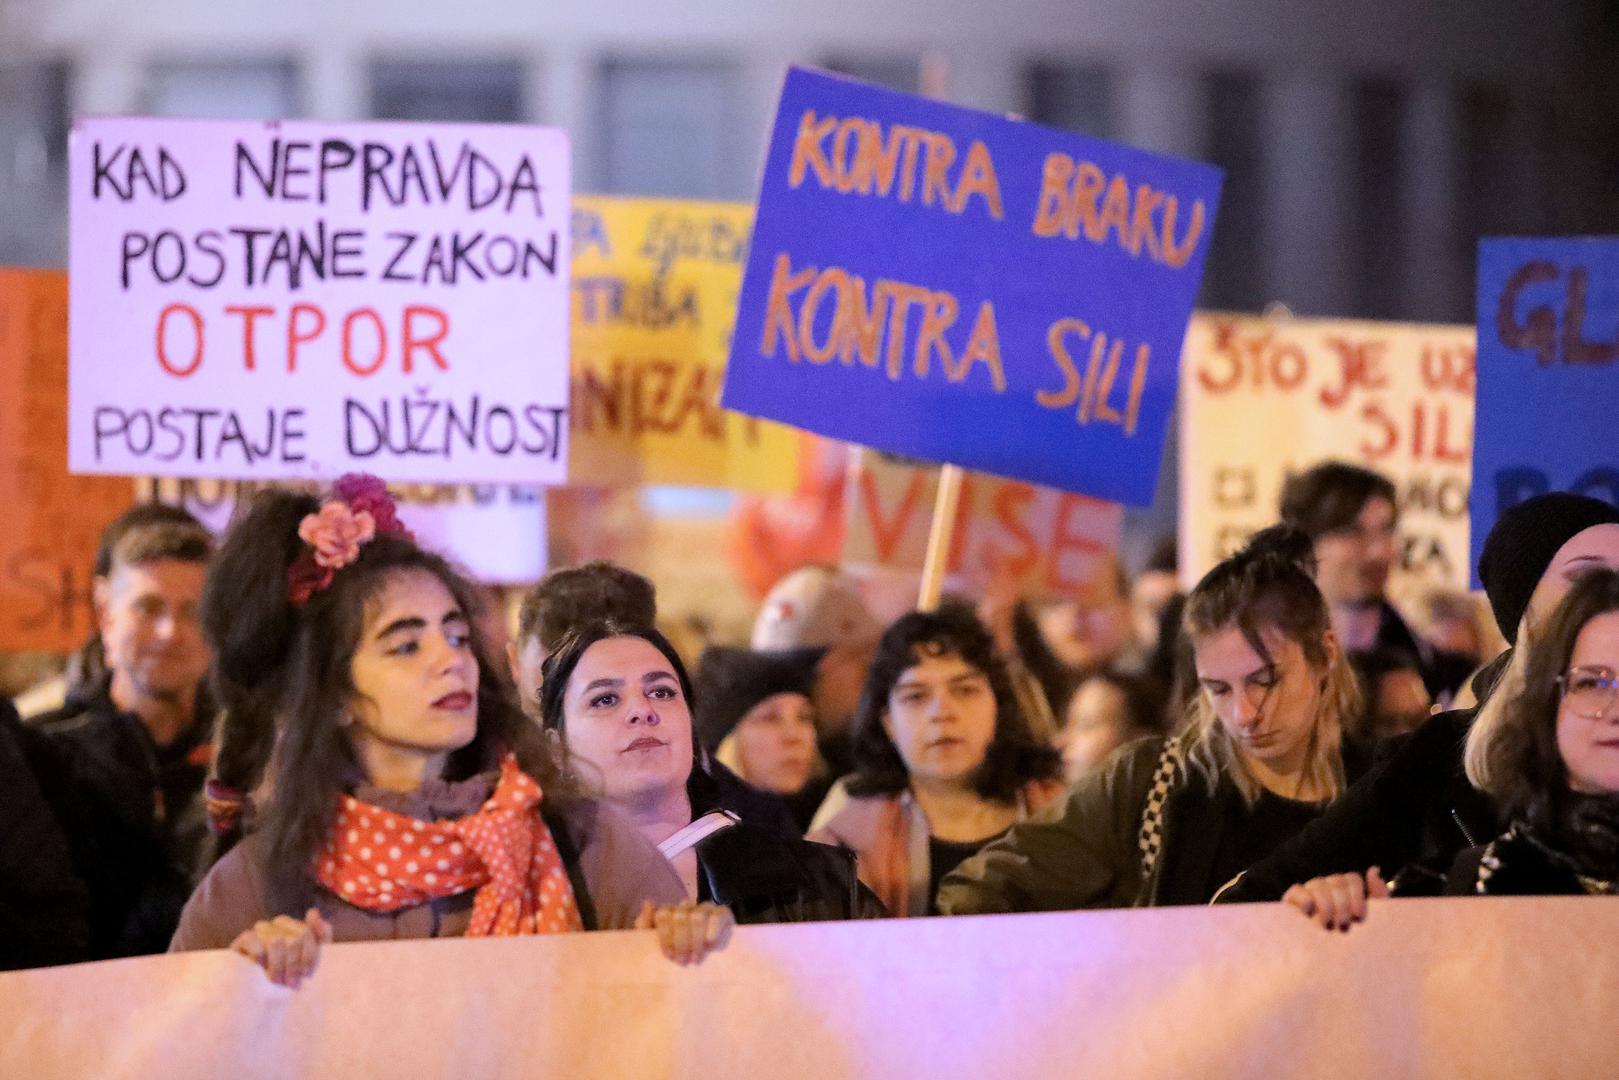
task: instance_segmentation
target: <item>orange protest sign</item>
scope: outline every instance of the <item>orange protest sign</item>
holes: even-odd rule
[[[965,473],[944,575],[948,587],[980,592],[996,575],[1006,575],[1028,595],[1088,598],[1114,566],[1123,516],[1120,504],[983,474]],[[919,573],[924,564],[939,475],[938,467],[918,466],[865,449],[857,449],[850,463],[844,495],[846,529],[842,563],[850,572]]]
[[[0,268],[0,506],[6,507],[7,526],[0,530],[0,651],[34,650],[67,652],[79,646],[91,630],[90,590],[92,566],[101,529],[134,501],[130,483],[123,478],[70,476],[67,469],[67,277],[64,273]]]

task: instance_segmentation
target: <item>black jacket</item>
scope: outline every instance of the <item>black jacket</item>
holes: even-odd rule
[[[202,872],[210,847],[202,789],[208,769],[208,705],[199,700],[198,720],[170,745],[158,748],[139,719],[114,707],[104,681],[59,709],[30,722],[65,762],[76,813],[69,830],[91,898],[91,954],[94,959],[164,952],[178,923],[180,912]]]
[[[0,970],[67,963],[89,958],[89,894],[75,868],[66,834],[60,824],[48,793],[63,791],[65,778],[48,744],[36,733],[24,728],[10,702],[0,697],[0,929]]]
[[[1474,667],[1474,662],[1460,655],[1437,649],[1416,637],[1402,617],[1389,603],[1385,602],[1381,605],[1381,612],[1375,647],[1408,653],[1417,659],[1421,675],[1431,700],[1447,702],[1465,684]]]
[[[853,854],[843,849],[799,839],[785,839],[775,833],[743,822],[709,836],[697,846],[702,898],[730,907],[739,924],[788,923],[882,917],[886,914],[880,902],[858,878]]]
[[[1385,742],[1371,771],[1352,786],[1326,813],[1269,857],[1252,866],[1235,885],[1220,895],[1219,902],[1275,901],[1291,886],[1320,876],[1380,868],[1386,878],[1396,879],[1396,892],[1428,895],[1440,890],[1446,871],[1458,853],[1496,835],[1502,827],[1488,798],[1468,783],[1463,766],[1463,748],[1477,708],[1439,713],[1413,732]],[[1511,653],[1504,654],[1478,674],[1473,686],[1482,702],[1505,667]]]

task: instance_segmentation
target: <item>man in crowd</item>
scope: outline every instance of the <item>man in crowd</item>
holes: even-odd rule
[[[536,718],[539,714],[538,700],[542,665],[569,629],[597,620],[608,620],[636,627],[652,627],[657,617],[654,585],[645,577],[608,561],[597,561],[554,571],[530,588],[520,605],[518,639],[507,644],[508,662],[525,709]]]
[[[1467,659],[1443,653],[1419,641],[1386,597],[1390,574],[1398,555],[1396,539],[1397,508],[1396,489],[1389,480],[1376,472],[1343,462],[1328,461],[1287,480],[1280,499],[1281,520],[1312,537],[1317,564],[1317,584],[1330,605],[1333,626],[1345,650],[1352,655],[1387,649],[1415,654],[1420,662],[1423,681],[1431,698],[1447,702],[1472,671]]]
[[[203,869],[209,844],[201,793],[209,762],[212,715],[202,685],[210,660],[198,620],[198,608],[214,541],[198,522],[167,520],[126,528],[112,549],[106,574],[95,580],[94,599],[104,671],[69,696],[62,708],[41,715],[31,722],[65,764],[72,806],[58,806],[91,897],[91,955],[98,958],[165,951],[184,903]]]

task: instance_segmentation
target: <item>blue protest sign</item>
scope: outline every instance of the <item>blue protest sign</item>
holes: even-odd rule
[[[1213,228],[1222,174],[1217,169],[795,68],[788,73],[770,144],[722,401],[724,406],[877,448],[1129,503],[1150,503],[1177,383],[1181,347]]]
[[[1477,287],[1477,388],[1471,508],[1471,545],[1475,579],[1478,556],[1487,533],[1502,512],[1536,494],[1555,490],[1574,491],[1619,504],[1619,454],[1613,434],[1619,411],[1619,238],[1486,239],[1480,242]]]

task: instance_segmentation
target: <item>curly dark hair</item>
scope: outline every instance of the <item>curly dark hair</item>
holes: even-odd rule
[[[1501,691],[1510,695],[1505,699],[1499,721],[1480,750],[1483,766],[1482,785],[1509,818],[1555,814],[1569,790],[1568,772],[1557,745],[1557,721],[1561,699],[1561,680],[1571,661],[1579,634],[1593,618],[1619,610],[1619,570],[1596,570],[1581,576],[1551,617],[1545,632],[1536,636],[1527,647],[1529,651],[1520,685]]]
[[[909,612],[889,627],[880,640],[853,723],[852,753],[855,771],[846,783],[849,794],[859,796],[896,794],[907,788],[910,774],[883,723],[891,691],[903,674],[927,656],[955,656],[986,675],[996,704],[996,730],[982,763],[971,778],[972,788],[985,799],[1014,804],[1023,786],[1033,780],[1057,780],[1063,775],[1060,751],[1035,736],[1019,705],[1005,660],[998,654],[992,636],[965,602],[946,601],[936,612]]]
[[[289,601],[288,570],[307,550],[297,532],[304,515],[319,511],[320,501],[307,494],[273,490],[260,494],[226,539],[207,577],[202,604],[203,630],[215,652],[212,683],[223,712],[214,766],[216,780],[240,791],[251,791],[266,773],[271,777],[270,794],[255,823],[268,841],[268,877],[282,907],[302,903],[313,887],[310,869],[335,820],[340,796],[360,767],[339,719],[355,696],[350,666],[363,632],[368,604],[399,572],[422,571],[439,578],[467,616],[479,675],[477,732],[472,742],[447,759],[445,778],[460,779],[492,767],[508,750],[545,791],[548,805],[566,805],[577,796],[542,732],[522,713],[513,690],[477,631],[478,593],[446,560],[398,534],[380,534],[362,547],[358,557],[299,608]]]
[[[1288,479],[1284,485],[1279,501],[1279,516],[1284,523],[1303,532],[1313,541],[1324,535],[1352,527],[1367,503],[1375,498],[1385,500],[1398,509],[1397,491],[1394,484],[1380,473],[1342,461],[1326,461]]]

